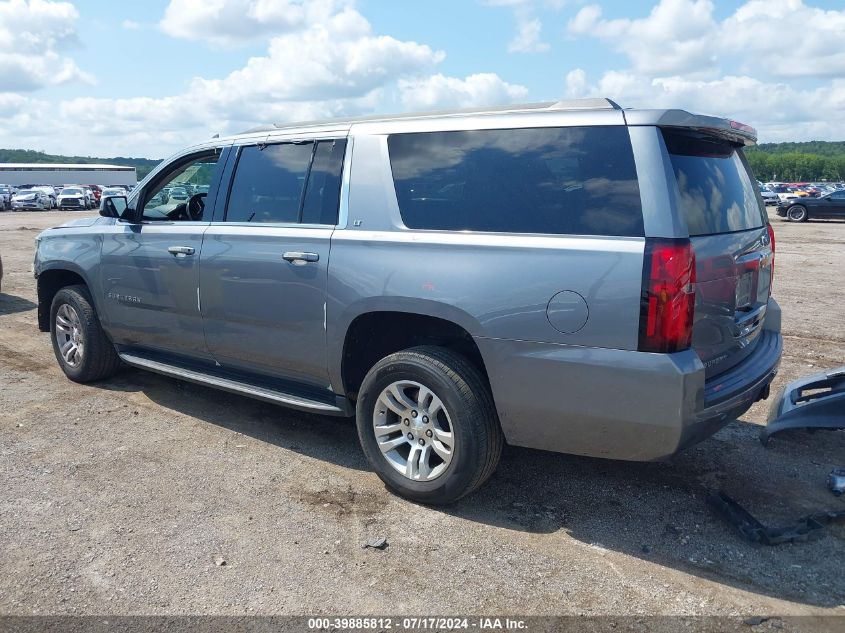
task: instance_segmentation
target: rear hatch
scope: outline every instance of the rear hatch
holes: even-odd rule
[[[735,367],[753,352],[763,328],[773,273],[773,253],[766,211],[753,177],[740,147],[730,141],[698,132],[667,127],[663,132],[680,193],[679,209],[687,224],[696,262],[695,309],[691,344],[704,364],[707,379]]]

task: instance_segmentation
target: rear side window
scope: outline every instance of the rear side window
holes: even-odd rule
[[[335,225],[337,223],[343,161],[346,145],[346,139],[318,142],[309,175],[303,207],[301,222],[307,224]]]
[[[629,134],[624,126],[485,130],[404,134],[391,135],[388,140],[394,183],[403,222],[407,227],[417,229],[521,233],[644,236],[641,202]]]
[[[228,202],[226,222],[283,223],[298,223],[303,191],[313,151],[313,142],[300,144],[286,144],[244,147],[241,151]]]
[[[740,150],[725,142],[664,130],[663,134],[680,191],[680,210],[687,223],[690,236],[706,235],[740,231],[763,227],[766,221],[755,186],[755,182],[740,155]]]
[[[342,167],[346,144],[346,139],[338,139],[246,147],[242,148],[231,187],[226,215],[226,222],[259,223],[296,223],[333,225],[337,223]]]

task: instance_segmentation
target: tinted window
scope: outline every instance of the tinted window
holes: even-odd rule
[[[686,220],[690,236],[706,235],[738,231],[762,227],[765,223],[765,218],[753,180],[740,155],[740,150],[724,142],[664,131],[664,136],[680,192],[680,209]]]
[[[311,224],[335,225],[337,221],[342,172],[343,159],[346,146],[346,139],[340,140],[318,142],[309,176],[302,214],[302,223]]]
[[[244,147],[241,152],[231,189],[226,216],[227,222],[280,223],[298,223],[303,191],[314,148],[312,142],[298,144],[289,143],[273,145]]]
[[[629,136],[626,127],[549,128],[444,132],[391,135],[388,140],[395,187],[403,221],[408,228],[496,232],[640,236],[644,234],[638,185]]]

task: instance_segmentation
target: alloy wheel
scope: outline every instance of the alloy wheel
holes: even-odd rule
[[[373,428],[378,447],[390,465],[403,476],[414,481],[432,481],[445,472],[452,460],[455,446],[454,433],[449,414],[442,402],[429,388],[417,382],[404,380],[393,382],[382,391],[376,402],[373,417]]]
[[[803,221],[806,216],[806,211],[804,208],[795,206],[790,208],[788,212],[789,219],[793,221]]]
[[[55,324],[55,335],[59,350],[64,362],[70,367],[77,367],[82,363],[84,354],[84,341],[81,322],[76,310],[70,304],[64,303],[57,309]]]

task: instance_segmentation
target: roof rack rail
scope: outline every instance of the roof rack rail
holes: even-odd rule
[[[622,110],[621,106],[609,98],[584,98],[580,99],[562,100],[553,104],[550,109],[570,110],[591,109],[605,109]]]
[[[521,104],[513,104],[498,106],[416,112],[397,114],[382,114],[345,118],[322,120],[281,123],[257,126],[240,134],[261,133],[270,132],[287,128],[337,124],[339,125],[364,122],[424,118],[443,116],[456,116],[478,114],[492,114],[512,112],[524,112],[534,110],[623,110],[620,106],[609,98],[586,98],[578,99]]]

